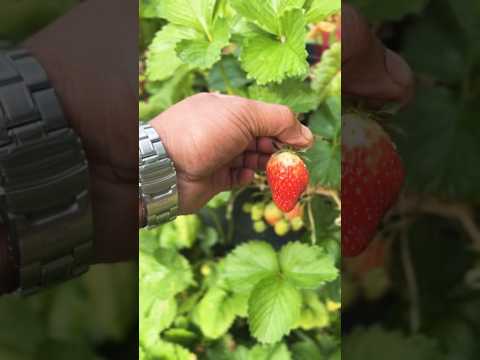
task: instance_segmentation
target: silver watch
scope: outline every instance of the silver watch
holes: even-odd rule
[[[30,294],[47,286],[73,278],[87,271],[93,254],[93,229],[88,184],[88,165],[80,139],[69,125],[56,94],[48,79],[45,71],[38,61],[26,51],[21,49],[0,53],[0,223],[6,224],[9,230],[8,243],[9,252],[17,265],[19,285],[19,291],[23,294]]]
[[[148,125],[139,125],[139,195],[142,201],[146,218],[146,225],[150,227],[172,220],[177,216],[178,206],[178,198],[175,167],[172,161],[169,157],[155,129]]]

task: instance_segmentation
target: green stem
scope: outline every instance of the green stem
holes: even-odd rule
[[[314,220],[312,205],[312,204],[311,200],[308,204],[308,213],[309,219],[311,226],[311,238],[312,244],[316,244],[316,228]]]

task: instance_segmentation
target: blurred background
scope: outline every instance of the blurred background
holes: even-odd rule
[[[134,359],[138,357],[138,267],[136,263],[120,264],[95,266],[85,275],[75,280],[27,298],[20,298],[14,295],[0,298],[0,360],[47,360]],[[21,0],[17,1],[1,1],[0,22],[0,49],[19,42],[45,26],[80,2],[76,0]]]
[[[382,359],[444,359],[467,360],[480,359],[480,239],[480,2],[467,0],[422,0],[406,1],[350,0],[352,4],[371,22],[373,30],[386,45],[403,56],[414,70],[417,94],[410,105],[384,124],[394,139],[407,171],[407,183],[399,202],[384,222],[382,230],[365,254],[356,259],[344,262],[342,274],[342,354],[344,359]]]

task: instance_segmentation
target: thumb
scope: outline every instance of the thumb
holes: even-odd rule
[[[285,144],[299,148],[303,148],[311,146],[314,140],[313,135],[309,128],[300,123],[291,109],[285,106],[281,105],[270,104],[258,101],[251,101],[250,108],[250,117],[249,122],[250,130],[255,137],[272,137]]]
[[[364,97],[377,102],[395,101],[403,104],[409,101],[413,94],[413,78],[411,70],[405,61],[397,54],[385,48],[369,28],[365,19],[349,5],[342,4],[342,74],[343,78],[342,85],[342,93],[347,96]]]

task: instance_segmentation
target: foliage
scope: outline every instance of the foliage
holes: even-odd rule
[[[46,359],[65,359],[99,360],[104,359],[97,347],[102,344],[123,342],[135,324],[136,316],[134,311],[137,301],[137,293],[124,290],[134,288],[137,282],[133,264],[95,266],[85,275],[78,279],[28,298],[23,298],[13,295],[0,299],[0,316],[2,323],[0,330],[0,358],[13,360]]]
[[[480,353],[480,348],[475,340],[480,336],[480,307],[479,278],[480,242],[479,231],[480,169],[478,165],[480,126],[478,119],[478,100],[480,85],[480,60],[478,43],[480,8],[476,2],[446,0],[432,1],[388,2],[351,0],[376,26],[380,36],[406,59],[413,69],[417,82],[416,96],[406,109],[398,113],[386,127],[391,132],[406,167],[407,181],[401,200],[384,223],[383,230],[365,255],[356,260],[344,263],[342,289],[346,299],[342,304],[344,310],[345,358],[400,359],[477,359]]]
[[[265,216],[271,197],[264,174],[258,173],[252,186],[218,195],[197,214],[179,217],[174,221],[154,229],[140,231],[140,359],[296,359],[339,358],[340,338],[339,218],[340,158],[340,44],[338,40],[340,0],[285,0],[281,1],[211,0],[141,0],[140,5],[141,52],[140,65],[140,119],[145,122],[190,94],[205,91],[220,92],[289,106],[315,134],[316,143],[304,156],[311,173],[311,182],[301,201],[301,210],[294,216],[280,220],[283,229]],[[319,21],[331,24],[327,44],[312,30]],[[319,64],[311,62],[311,48],[319,50],[320,44],[326,49]]]

